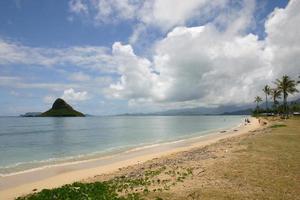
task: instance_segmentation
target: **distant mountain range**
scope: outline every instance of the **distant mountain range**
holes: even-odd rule
[[[248,108],[250,109],[239,110],[231,112],[225,112],[221,114],[223,115],[251,115],[253,110],[254,109]]]
[[[192,108],[176,109],[158,112],[146,113],[127,113],[119,115],[120,116],[176,116],[201,115],[251,115],[252,111],[255,107],[255,105],[253,104],[248,104],[246,105],[241,106],[231,105],[225,106],[221,106],[210,108],[200,107]],[[290,102],[295,102],[300,103],[300,97],[299,99],[293,100]],[[260,104],[260,108],[265,108],[265,103]],[[269,107],[271,107],[273,102],[269,102]]]
[[[233,105],[221,106],[210,108],[201,107],[191,108],[175,109],[157,112],[147,113],[129,113],[119,114],[116,116],[177,116],[181,116],[204,115],[250,115],[255,107],[255,105],[247,104],[248,105],[239,106]],[[69,105],[61,99],[57,99],[59,102],[59,104],[62,104],[64,108],[59,110],[59,113],[54,106],[54,111],[53,107],[48,111],[44,113],[36,112],[27,113],[20,116],[27,117],[50,116],[92,116],[94,115],[83,114],[75,110]],[[290,102],[295,102],[300,104],[300,97],[299,99],[293,100]],[[263,108],[265,107],[265,103],[261,103],[259,107]],[[271,107],[273,103],[269,102],[269,107]]]
[[[176,115],[182,116],[203,115],[247,115],[251,114],[251,107],[254,107],[249,105],[241,106],[237,106],[231,105],[233,106],[222,106],[211,108],[200,107],[192,108],[177,109],[164,111],[160,112],[144,113],[129,113],[121,114],[121,116],[178,116]]]

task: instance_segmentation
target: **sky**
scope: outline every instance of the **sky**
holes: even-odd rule
[[[149,112],[192,107],[213,107],[228,105],[245,105],[253,102],[255,95],[263,96],[262,87],[267,84],[274,88],[274,80],[286,74],[295,79],[300,75],[300,11],[300,1],[295,0],[167,0],[7,0],[0,0],[0,115],[17,115],[28,112],[44,111],[50,108],[56,98],[63,98],[80,112],[96,115],[106,115],[122,113]]]

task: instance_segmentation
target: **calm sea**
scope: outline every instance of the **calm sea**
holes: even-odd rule
[[[230,128],[241,123],[244,116],[147,116],[137,117],[121,116],[119,117],[96,117],[74,118],[33,118],[11,117],[0,117],[0,174],[6,174],[51,164],[77,160],[81,160],[103,155],[111,154],[137,147],[159,143],[172,141],[209,134],[215,130]]]

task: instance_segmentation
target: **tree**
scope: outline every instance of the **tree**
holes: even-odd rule
[[[264,88],[263,89],[264,94],[265,92],[266,98],[266,112],[268,112],[268,95],[270,95],[271,90],[269,86],[267,85],[266,84]]]
[[[277,79],[275,83],[276,83],[277,87],[281,92],[283,95],[283,104],[284,112],[287,116],[288,115],[287,100],[287,98],[289,94],[293,94],[299,91],[296,88],[297,83],[296,81],[291,79],[289,76],[285,75],[280,79]]]
[[[281,92],[278,88],[274,88],[270,90],[270,93],[272,97],[273,101],[273,105],[274,113],[277,108],[277,106],[279,102],[276,100],[281,98]]]
[[[259,108],[259,104],[262,100],[262,98],[258,96],[256,96],[254,102],[257,103],[256,110],[258,114]]]

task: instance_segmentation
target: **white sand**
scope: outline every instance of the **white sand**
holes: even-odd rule
[[[136,149],[115,155],[86,161],[62,164],[54,166],[50,166],[29,171],[3,177],[0,177],[0,199],[13,199],[19,196],[31,193],[35,189],[40,190],[46,188],[52,188],[62,186],[62,185],[89,178],[101,174],[114,172],[120,168],[144,162],[151,159],[172,154],[177,152],[190,150],[191,148],[202,147],[214,143],[222,139],[240,135],[258,129],[260,126],[257,119],[251,117],[251,123],[245,126],[244,125],[221,133],[220,132],[200,137],[173,142]]]

